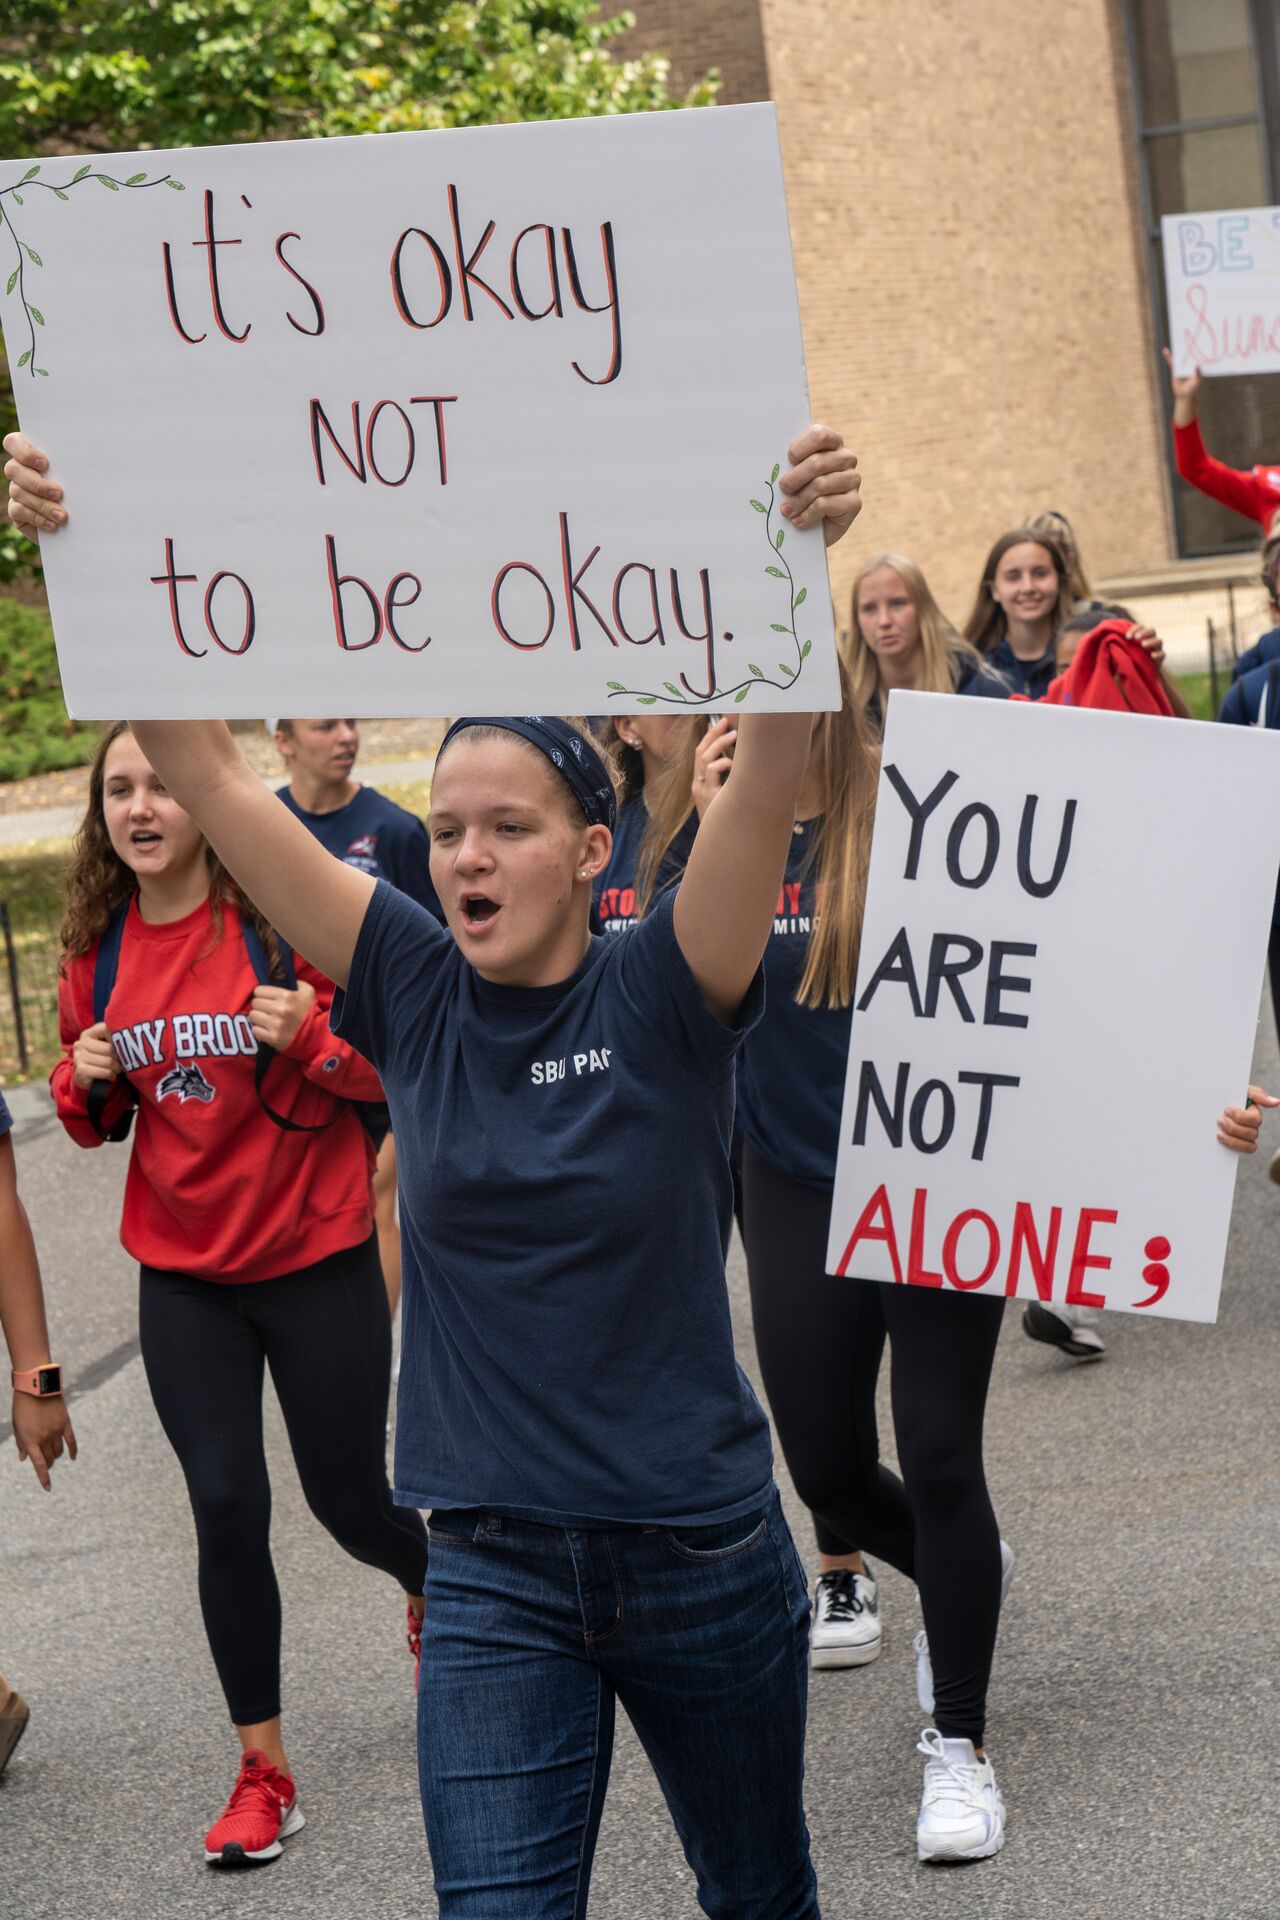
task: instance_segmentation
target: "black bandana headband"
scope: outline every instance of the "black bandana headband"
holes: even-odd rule
[[[617,812],[615,792],[604,763],[590,742],[559,718],[536,716],[471,716],[457,719],[448,729],[437,752],[437,759],[456,735],[468,728],[489,727],[501,729],[525,739],[545,756],[573,794],[589,824],[603,824],[613,832]]]

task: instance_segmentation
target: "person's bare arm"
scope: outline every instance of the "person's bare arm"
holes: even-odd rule
[[[225,724],[215,721],[133,722],[134,736],[170,793],[188,811],[235,879],[286,940],[338,985],[345,985],[359,929],[374,886],[370,878],[332,858],[246,766]],[[60,486],[49,477],[47,455],[18,432],[5,436],[8,519],[31,541],[54,532],[67,520]]]
[[[374,890],[374,879],[332,857],[246,765],[226,725],[219,721],[139,721],[131,724],[139,746],[172,796],[189,813],[235,880],[283,937],[325,975],[341,987],[346,985],[361,924]]]
[[[36,1251],[30,1225],[17,1188],[15,1157],[10,1133],[0,1136],[0,1321],[12,1368],[20,1373],[49,1363],[52,1359]],[[49,1470],[65,1448],[73,1460],[77,1454],[75,1437],[62,1395],[39,1398],[13,1391],[12,1424],[20,1460],[29,1458],[44,1490],[50,1490]]]
[[[747,714],[738,720],[733,773],[702,820],[673,910],[678,943],[711,1010],[727,1023],[732,1021],[759,966],[769,934],[794,823],[794,809],[807,762],[812,725],[811,714]],[[796,528],[822,524],[828,545],[849,529],[861,506],[857,460],[833,429],[813,425],[789,448],[790,469],[782,477],[785,516]]]

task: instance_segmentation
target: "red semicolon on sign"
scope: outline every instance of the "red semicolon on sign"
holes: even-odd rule
[[[1145,1243],[1144,1250],[1149,1262],[1142,1270],[1142,1278],[1152,1289],[1151,1293],[1145,1298],[1133,1303],[1135,1309],[1150,1307],[1162,1299],[1168,1290],[1171,1276],[1166,1262],[1171,1252],[1171,1243],[1165,1236],[1154,1236]]]

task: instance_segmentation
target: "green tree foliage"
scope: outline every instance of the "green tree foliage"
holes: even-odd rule
[[[564,118],[708,104],[715,93],[714,78],[699,83],[682,100],[670,94],[667,62],[657,55],[618,59],[611,48],[631,17],[601,18],[595,0],[7,0],[0,42],[0,154],[96,153]],[[0,531],[0,584],[37,562],[34,549]],[[8,371],[0,357],[0,435],[17,425]]]
[[[0,780],[20,779],[35,773],[87,763],[92,758],[100,728],[80,727],[68,719],[62,698],[50,621],[43,608],[20,605],[11,599],[0,597]]]
[[[445,127],[653,110],[709,102],[713,86],[702,82],[683,101],[671,97],[663,58],[614,59],[609,46],[630,22],[628,15],[602,20],[594,0],[164,0],[8,0],[0,61],[0,152],[20,157],[54,151],[99,152]]]

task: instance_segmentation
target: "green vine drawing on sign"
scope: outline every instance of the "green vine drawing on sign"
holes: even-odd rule
[[[43,313],[30,299],[27,286],[28,269],[44,267],[43,257],[21,237],[14,215],[14,206],[25,207],[22,189],[51,192],[58,200],[68,200],[72,190],[90,180],[96,180],[106,189],[114,192],[165,185],[176,191],[185,191],[184,184],[167,174],[150,180],[143,171],[121,180],[86,163],[73,175],[59,184],[40,178],[41,164],[32,164],[17,183],[0,190],[0,226],[7,227],[16,251],[16,264],[6,281],[6,295],[12,295],[16,288],[21,300],[30,339],[29,344],[16,360],[17,369],[26,368],[31,376],[48,377],[48,369],[36,363],[37,327],[44,329],[46,325]]]
[[[775,671],[781,678],[753,663],[748,663],[748,677],[723,687],[718,684],[708,695],[694,694],[667,680],[660,691],[632,688],[613,681],[606,682],[611,699],[620,696],[634,698],[646,706],[662,703],[704,708],[714,703],[743,703],[757,686],[770,686],[788,692],[799,680],[813,641],[800,639],[796,626],[796,613],[807,597],[807,588],[797,588],[784,550],[786,529],[774,524],[780,466],[775,463],[767,485],[768,503],[752,498],[749,504],[762,517],[772,559],[763,571],[785,585],[788,597],[789,616],[787,622],[770,622],[770,633],[788,638],[794,647],[794,664],[779,659]]]

